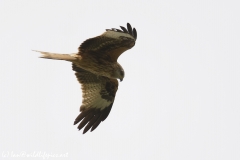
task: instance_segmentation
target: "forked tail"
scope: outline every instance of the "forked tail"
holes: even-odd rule
[[[69,54],[62,54],[52,53],[40,51],[34,50],[33,51],[41,53],[40,59],[41,58],[51,59],[58,60],[64,60],[73,62],[73,61],[77,59],[76,54],[77,53]]]

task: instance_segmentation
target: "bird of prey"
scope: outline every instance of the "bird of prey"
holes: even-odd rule
[[[113,28],[111,29],[106,29],[106,32],[96,37],[85,40],[78,48],[78,53],[68,54],[61,54],[45,52],[41,51],[36,51],[41,53],[41,58],[51,59],[58,60],[64,60],[72,62],[72,68],[78,80],[81,85],[82,91],[82,104],[80,107],[80,113],[74,121],[74,125],[79,123],[78,128],[80,131],[84,126],[83,134],[87,132],[91,127],[91,131],[97,128],[100,123],[106,119],[110,112],[115,98],[116,92],[118,88],[118,80],[122,81],[124,77],[124,71],[121,65],[117,61],[118,57],[125,51],[132,48],[135,44],[137,37],[137,33],[136,29],[131,27],[131,25],[127,22],[127,28],[120,26],[121,30]]]

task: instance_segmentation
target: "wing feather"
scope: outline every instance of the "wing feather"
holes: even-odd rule
[[[101,115],[102,114],[97,113],[90,121],[89,119],[89,122],[84,129],[83,133],[86,133],[93,125]]]
[[[80,130],[90,121],[88,120],[91,120],[94,115],[94,112],[91,112],[86,116],[85,117],[81,122],[78,127],[79,131]]]
[[[74,64],[73,63],[72,67],[79,82],[81,83],[83,96],[82,104],[80,108],[80,112],[81,112],[75,120],[74,125],[80,122],[79,126],[78,124],[78,128],[80,131],[83,127],[84,129],[83,134],[86,133],[91,127],[91,131],[92,131],[103,121],[107,118],[111,110],[114,100],[118,86],[118,81],[115,79],[110,79],[106,77],[98,76],[81,68]]]
[[[137,38],[137,32],[135,28],[133,30],[133,35],[136,40]]]
[[[100,115],[98,119],[96,121],[92,126],[91,131],[95,130],[101,122],[102,120],[102,115]]]
[[[121,26],[119,27],[122,29],[124,33],[128,33],[128,31],[125,27]]]
[[[130,24],[128,23],[127,22],[127,26],[129,34],[132,35],[132,28]]]

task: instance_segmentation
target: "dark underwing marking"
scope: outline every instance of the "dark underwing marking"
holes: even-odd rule
[[[105,87],[105,88],[108,92],[109,96],[114,97],[115,97],[116,92],[115,91],[116,89],[115,88],[116,86],[112,83],[111,83],[108,81],[107,80]]]

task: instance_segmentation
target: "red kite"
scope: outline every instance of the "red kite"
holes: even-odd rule
[[[81,130],[84,126],[83,134],[87,132],[91,127],[91,131],[97,128],[100,123],[106,119],[110,112],[115,98],[116,92],[118,88],[118,83],[117,79],[122,81],[124,77],[124,71],[120,64],[117,61],[118,57],[125,51],[132,48],[135,44],[137,37],[137,33],[135,28],[132,29],[131,25],[127,22],[127,28],[120,26],[122,30],[113,28],[111,29],[107,29],[102,35],[92,38],[88,39],[82,43],[78,49],[78,53],[70,54],[58,54],[46,52],[38,51],[42,54],[41,58],[51,59],[58,60],[64,60],[72,62],[72,68],[75,72],[75,74],[82,88],[82,94],[83,98],[81,107],[80,108],[80,112],[81,112],[75,120],[74,125],[80,122],[77,129]]]

